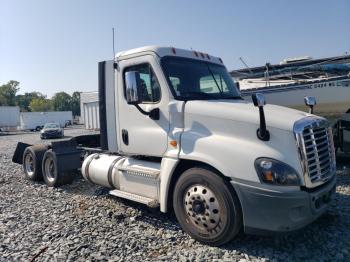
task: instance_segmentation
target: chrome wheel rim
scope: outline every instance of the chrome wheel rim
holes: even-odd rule
[[[27,155],[26,153],[25,160],[25,170],[28,175],[29,177],[30,175],[30,177],[34,175],[35,169],[33,156],[29,153]]]
[[[44,170],[45,168],[45,174],[48,180],[48,181],[53,182],[55,179],[55,171],[56,173],[54,162],[52,157],[48,157],[45,161]]]
[[[216,234],[220,226],[221,216],[220,218],[221,212],[220,206],[216,195],[208,187],[201,185],[192,185],[186,192],[184,198],[184,206],[187,215],[190,221],[198,228],[211,234]]]

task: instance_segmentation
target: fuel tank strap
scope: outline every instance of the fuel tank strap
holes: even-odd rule
[[[85,169],[85,174],[86,178],[89,182],[94,183],[91,179],[89,173],[89,167],[92,161],[93,160],[97,157],[95,156],[98,156],[98,154],[93,154],[95,155],[91,157],[86,164]]]
[[[119,157],[112,161],[112,162],[109,167],[108,171],[108,175],[107,176],[108,182],[111,187],[111,188],[115,188],[119,189],[119,181],[118,179],[117,187],[114,186],[112,178],[113,170],[113,169],[115,165],[122,157]]]

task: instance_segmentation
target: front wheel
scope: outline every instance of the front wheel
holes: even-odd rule
[[[233,239],[239,232],[242,226],[242,213],[239,201],[237,196],[223,178],[210,169],[203,167],[197,167],[186,170],[181,176],[177,182],[175,187],[173,201],[174,210],[177,218],[180,224],[185,231],[195,239],[203,243],[215,246],[223,245]]]

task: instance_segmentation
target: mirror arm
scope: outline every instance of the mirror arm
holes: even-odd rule
[[[314,106],[313,105],[309,105],[309,114],[313,114],[313,108]]]
[[[266,127],[266,122],[264,113],[263,106],[259,106],[260,125],[260,127],[258,130],[257,128],[257,137],[261,140],[265,141],[269,141],[270,137],[270,134]]]
[[[159,120],[160,116],[160,113],[159,108],[155,108],[153,109],[149,112],[148,112],[144,110],[137,104],[135,104],[135,107],[143,114],[148,116],[152,119],[155,120]]]
[[[135,104],[135,106],[141,113],[145,115],[149,115],[150,113],[144,110],[137,104]]]
[[[264,110],[265,100],[263,95],[259,93],[255,93],[257,94],[252,94],[252,99],[254,106],[258,107],[259,109],[260,126],[257,130],[257,136],[260,140],[265,141],[269,141],[270,139],[270,134],[268,130],[267,130],[265,117]]]

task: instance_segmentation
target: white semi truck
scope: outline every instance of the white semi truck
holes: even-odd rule
[[[119,53],[114,60],[99,62],[99,91],[100,135],[86,135],[45,145],[32,145],[19,143],[12,160],[23,165],[25,175],[32,180],[44,179],[48,186],[57,186],[71,182],[72,170],[81,169],[82,176],[89,182],[110,188],[111,195],[139,202],[166,212],[173,209],[182,228],[195,239],[210,245],[221,245],[233,239],[243,227],[246,233],[286,232],[302,228],[324,213],[335,190],[336,168],[332,132],[326,119],[303,112],[274,105],[264,105],[264,98],[258,94],[253,96],[254,104],[242,99],[221,59],[204,53],[174,48],[149,46]]]

